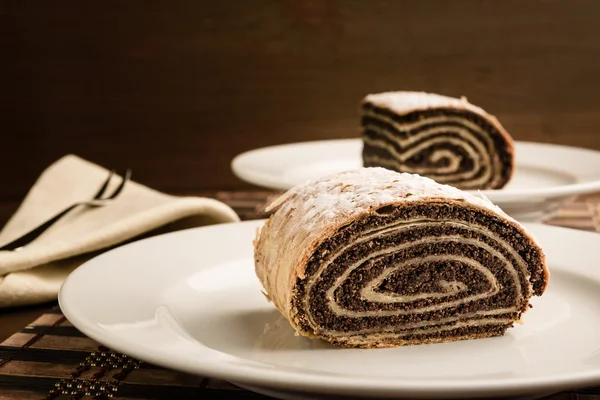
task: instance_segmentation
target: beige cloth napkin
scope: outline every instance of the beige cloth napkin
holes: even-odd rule
[[[135,238],[180,229],[210,224],[240,221],[238,215],[228,206],[216,200],[197,197],[176,197],[156,191],[130,180],[119,197],[109,205],[97,208],[81,207],[74,210],[33,242],[19,251],[0,251],[0,308],[40,303],[55,300],[65,277],[82,263],[100,252]],[[60,159],[45,170],[31,189],[15,214],[6,224],[0,234],[0,247],[41,224],[75,202],[91,199],[108,176],[108,170],[73,155],[69,155]],[[121,181],[120,176],[115,175],[107,192],[111,193]]]

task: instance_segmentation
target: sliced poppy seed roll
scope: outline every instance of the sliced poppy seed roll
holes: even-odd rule
[[[361,120],[363,149],[362,153],[363,167],[382,167],[401,172],[415,173],[432,178],[439,183],[451,185],[464,190],[489,189],[501,189],[511,180],[514,170],[514,144],[512,139],[496,118],[490,115],[480,108],[468,103],[466,99],[458,99],[435,94],[419,92],[387,92],[368,95],[363,101],[361,107]]]
[[[257,233],[254,243],[256,273],[268,297],[299,334],[328,341],[341,346],[371,348],[472,339],[502,335],[528,310],[530,297],[543,295],[549,278],[543,251],[521,225],[485,199],[418,175],[396,172],[382,168],[363,168],[330,176],[295,187],[276,200],[270,208],[276,210]]]

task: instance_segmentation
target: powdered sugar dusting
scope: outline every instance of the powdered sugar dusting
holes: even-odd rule
[[[488,114],[481,108],[469,103],[465,97],[455,98],[437,94],[424,92],[402,91],[391,91],[367,95],[364,100],[380,107],[389,109],[399,114],[404,114],[411,111],[428,109],[442,107],[448,107],[460,109],[466,109],[484,116]]]
[[[318,224],[322,224],[331,219],[343,220],[354,215],[359,214],[401,201],[416,201],[432,198],[455,199],[468,202],[485,208],[505,218],[509,217],[503,211],[486,198],[477,196],[448,185],[442,185],[427,177],[408,173],[400,173],[380,167],[370,167],[335,174],[297,186],[291,189],[275,202],[281,209],[277,212],[292,213],[303,219],[301,225],[306,229],[311,229]]]

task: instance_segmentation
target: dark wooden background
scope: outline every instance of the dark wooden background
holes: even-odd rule
[[[229,162],[237,153],[261,146],[305,140],[354,137],[358,134],[357,104],[369,92],[403,89],[432,91],[455,96],[466,95],[470,100],[497,115],[516,139],[600,148],[600,0],[521,1],[517,0],[402,0],[392,1],[336,0],[122,1],[99,1],[0,1],[0,200],[9,205],[0,210],[4,221],[13,203],[19,201],[43,168],[66,153],[74,153],[111,168],[133,167],[136,180],[169,193],[187,193],[202,189],[249,187],[231,175]]]

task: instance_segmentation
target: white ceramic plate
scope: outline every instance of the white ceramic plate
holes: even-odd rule
[[[514,217],[523,220],[538,220],[560,207],[566,199],[578,195],[600,191],[600,152],[592,150],[565,146],[526,142],[516,142],[516,168],[514,177],[506,187],[500,190],[484,190],[480,192]],[[343,139],[339,140],[315,141],[267,147],[246,152],[235,157],[231,164],[234,174],[243,180],[256,185],[277,190],[286,190],[298,184],[329,174],[362,167],[362,143],[360,139]]]
[[[259,282],[254,274],[252,240],[262,220],[218,225],[172,233],[132,243],[105,253],[89,261],[69,276],[60,293],[59,302],[66,317],[85,334],[113,349],[157,365],[194,374],[224,379],[250,389],[284,398],[306,398],[319,395],[348,395],[370,397],[453,398],[545,394],[571,388],[600,384],[600,270],[596,251],[600,246],[600,235],[535,224],[527,225],[547,252],[552,277],[544,297],[534,299],[534,307],[526,314],[525,323],[509,330],[504,337],[390,349],[340,349],[319,341],[294,336],[292,329],[262,294]]]

